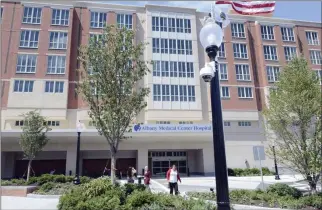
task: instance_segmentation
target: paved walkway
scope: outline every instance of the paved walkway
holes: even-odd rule
[[[1,209],[4,210],[57,210],[57,207],[59,200],[58,198],[35,198],[21,197],[5,196],[1,196]]]

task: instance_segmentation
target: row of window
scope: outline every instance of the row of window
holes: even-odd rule
[[[53,126],[60,126],[60,121],[48,121],[44,123],[44,125]],[[23,120],[17,120],[19,121],[15,121],[15,126],[24,126],[24,124],[25,124]]]
[[[152,31],[170,32],[185,33],[191,33],[191,21],[190,19],[176,18],[158,17],[152,16]]]
[[[153,61],[153,76],[160,77],[171,77],[194,78],[194,72],[193,63],[191,62],[185,62],[165,61]]]
[[[196,101],[195,90],[195,86],[189,85],[167,85],[153,84],[153,100],[156,101],[180,101],[185,102],[189,101],[190,102],[194,102]]]
[[[14,92],[33,92],[34,82],[33,80],[15,80],[14,83]],[[63,93],[64,91],[64,82],[62,81],[45,81],[45,88],[44,92],[47,93]]]
[[[170,54],[180,54],[184,55],[184,54],[188,55],[192,55],[192,41],[190,40],[184,40],[170,39],[156,38],[152,38],[152,45],[153,53]]]
[[[241,127],[249,127],[251,126],[251,122],[249,121],[238,121],[238,126]],[[170,121],[156,121],[156,124],[171,124]],[[180,121],[179,124],[193,124],[193,122],[191,121]],[[224,126],[227,127],[231,126],[231,122],[229,121],[224,121]]]
[[[39,38],[39,30],[21,30],[20,41],[19,47],[24,48],[38,48]],[[49,49],[67,49],[68,32],[65,32],[51,31],[49,35]]]
[[[184,124],[193,124],[193,122],[191,121],[179,121],[179,124],[183,125]],[[156,121],[156,124],[170,124],[170,121]]]

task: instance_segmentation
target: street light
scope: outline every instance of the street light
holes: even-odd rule
[[[206,17],[204,25],[200,32],[200,41],[206,52],[210,60],[210,63],[206,64],[205,68],[201,69],[200,75],[204,80],[206,82],[210,82],[212,115],[213,139],[215,165],[216,187],[217,204],[218,210],[230,210],[229,194],[228,181],[226,160],[225,147],[223,124],[221,101],[220,87],[219,80],[219,74],[217,68],[218,63],[216,58],[218,50],[223,40],[223,30],[219,24],[218,18],[224,21],[220,22],[223,26],[227,26],[229,23],[224,13],[220,12],[219,17]]]
[[[77,134],[78,134],[77,142],[77,146],[76,163],[76,170],[75,174],[74,183],[76,185],[80,184],[79,173],[79,163],[80,147],[80,137],[82,129],[82,125],[79,120],[76,125]]]
[[[279,174],[278,171],[277,162],[275,150],[275,141],[273,147],[272,145],[274,159],[275,173],[275,180],[280,180]]]

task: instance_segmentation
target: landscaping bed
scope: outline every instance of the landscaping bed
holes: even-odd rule
[[[284,184],[275,184],[268,187],[268,189],[264,191],[260,190],[234,190],[230,192],[230,202],[233,204],[250,205],[255,206],[275,208],[301,209],[302,210],[317,210],[322,209],[322,193],[317,194],[313,195],[303,196],[301,192],[295,188],[289,186]],[[216,201],[216,194],[209,192],[190,192],[186,194],[190,197],[205,200]]]
[[[239,177],[248,176],[259,176],[261,175],[260,170],[259,168],[248,168],[244,169],[240,168],[228,168],[228,176],[235,176]],[[270,171],[267,167],[263,167],[262,170],[263,176],[267,176],[274,175],[274,173]]]

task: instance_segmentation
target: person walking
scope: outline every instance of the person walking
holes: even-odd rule
[[[150,190],[149,184],[150,186],[151,173],[148,169],[148,166],[145,166],[144,171],[144,185],[145,185],[147,190]]]
[[[127,171],[127,179],[128,183],[134,183],[133,174],[132,167],[129,167]]]
[[[132,173],[135,178],[137,178],[137,172],[135,168],[133,166],[132,169]]]
[[[178,182],[179,180],[181,184],[181,181],[179,173],[175,165],[173,165],[172,168],[167,171],[167,176],[166,176],[168,181],[170,190],[170,194],[173,194],[173,190],[175,193],[175,195],[178,195],[179,191],[178,190]]]

